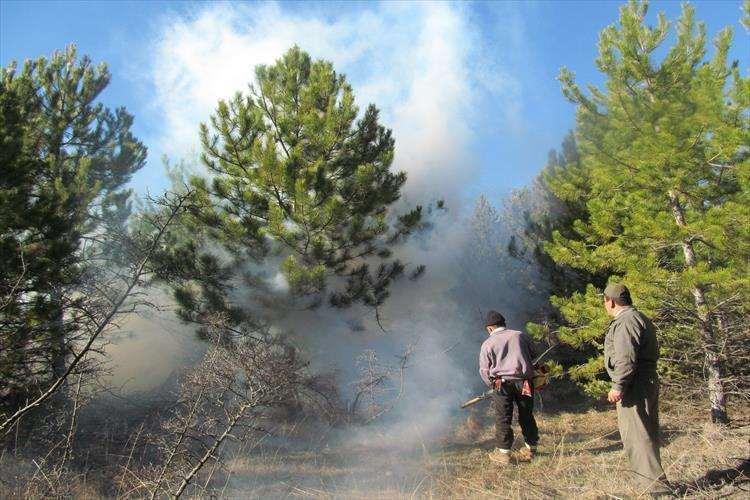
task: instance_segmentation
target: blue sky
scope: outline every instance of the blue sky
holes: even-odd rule
[[[549,150],[557,146],[574,122],[574,108],[562,97],[556,77],[563,64],[575,72],[580,83],[602,83],[594,65],[599,30],[616,20],[621,2],[427,3],[226,3],[150,1],[58,2],[0,0],[0,63],[46,55],[72,42],[95,61],[106,61],[114,78],[101,98],[108,106],[124,106],[135,115],[134,133],[149,146],[149,164],[133,179],[136,189],[157,192],[168,186],[160,157],[193,162],[197,149],[197,123],[207,118],[218,98],[229,96],[251,80],[254,64],[271,62],[295,42],[314,56],[329,59],[351,79],[361,107],[371,100],[381,107],[384,125],[393,127],[397,143],[396,167],[409,171],[411,191],[416,196],[435,194],[473,197],[480,193],[495,193],[499,197],[529,182],[544,164]],[[710,38],[726,24],[735,27],[733,55],[747,74],[750,49],[747,32],[739,25],[740,0],[726,1],[695,1],[698,19],[706,22]],[[663,10],[672,21],[680,12],[679,2],[651,3],[650,17]]]

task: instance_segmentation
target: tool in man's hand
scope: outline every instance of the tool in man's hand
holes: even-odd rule
[[[535,371],[533,383],[535,389],[539,389],[547,385],[547,369],[542,367],[538,367],[533,371]],[[482,394],[463,403],[459,408],[463,409],[490,398],[497,390],[493,388],[494,389],[489,389]],[[560,344],[556,344],[551,346],[533,361],[533,365],[535,366],[553,349]]]
[[[495,389],[490,389],[480,395],[467,401],[461,405],[461,409],[466,408],[486,399],[490,398],[495,391]]]

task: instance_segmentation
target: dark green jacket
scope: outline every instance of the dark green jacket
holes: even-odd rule
[[[659,354],[658,344],[654,327],[651,321],[635,308],[631,307],[622,311],[610,324],[605,337],[604,350],[604,357],[605,367],[612,381],[612,389],[626,393],[636,380],[645,380],[656,376],[656,366]]]

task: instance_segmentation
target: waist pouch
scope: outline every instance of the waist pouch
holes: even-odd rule
[[[547,386],[549,382],[549,370],[546,366],[542,365],[534,369],[534,373],[531,382],[535,391],[541,390]]]
[[[501,390],[502,385],[507,384],[511,385],[512,384],[517,391],[520,390],[522,396],[532,396],[533,394],[532,389],[537,389],[534,385],[533,380],[523,379],[508,379],[498,378],[493,380],[493,388],[497,391]]]

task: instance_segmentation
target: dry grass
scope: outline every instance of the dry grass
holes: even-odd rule
[[[468,498],[480,496],[502,498],[632,498],[640,495],[628,485],[628,464],[622,452],[614,411],[592,411],[583,414],[565,413],[554,416],[542,416],[538,419],[543,435],[539,455],[532,463],[516,465],[502,469],[486,464],[485,450],[468,447],[444,452],[443,459],[448,473],[439,478],[438,496]],[[696,420],[677,416],[663,418],[662,428],[665,445],[662,449],[662,462],[670,480],[683,485],[683,496],[695,497],[737,496],[746,498],[748,494],[747,473],[727,481],[725,485],[720,484],[718,471],[725,471],[727,477],[750,453],[748,442],[750,427],[740,421],[736,427],[720,428],[712,425],[690,424]],[[480,446],[491,449],[492,442],[489,429],[481,437]],[[713,484],[704,477],[713,470]]]
[[[101,498],[101,486],[105,480],[95,473],[61,473],[45,469],[34,461],[16,457],[10,454],[5,454],[0,457],[0,498],[20,498],[24,499],[37,498],[74,498],[84,500],[93,500]]]
[[[285,498],[289,497],[385,499],[398,498],[637,498],[637,493],[628,486],[626,461],[621,452],[615,412],[609,409],[537,415],[542,435],[538,457],[532,463],[518,463],[502,468],[488,462],[485,454],[494,447],[492,420],[487,406],[457,421],[454,432],[440,439],[412,441],[403,445],[386,444],[387,435],[370,434],[366,440],[350,441],[342,445],[331,430],[300,425],[290,428],[284,439],[266,443],[228,459],[226,470],[216,476],[218,496],[229,498]],[[695,498],[750,498],[749,462],[740,463],[750,457],[750,413],[734,409],[734,423],[728,429],[705,424],[705,415],[680,414],[673,410],[663,415],[662,426],[665,442],[662,452],[663,464],[671,481],[684,485],[684,496]],[[7,452],[0,457],[0,498],[41,498],[55,490],[55,497],[78,498],[96,498],[113,489],[96,470],[59,477],[46,477],[30,462]]]
[[[503,469],[486,461],[486,453],[494,446],[491,417],[484,413],[473,414],[458,426],[453,436],[439,441],[394,449],[366,446],[347,446],[300,451],[264,450],[252,456],[237,458],[230,463],[231,476],[224,494],[229,497],[406,498],[638,498],[638,493],[629,487],[627,479],[627,462],[622,454],[614,411],[590,411],[582,413],[564,413],[537,417],[543,436],[537,459],[530,463],[517,463]],[[737,469],[741,461],[750,455],[748,422],[739,420],[729,429],[700,423],[701,417],[664,416],[662,425],[665,442],[662,452],[663,464],[671,481],[683,484],[683,496],[694,498],[736,497],[747,498],[750,484],[746,462],[743,473]]]

